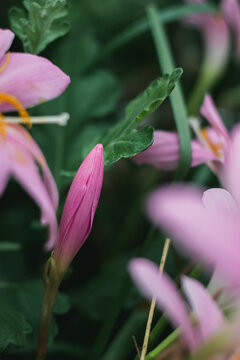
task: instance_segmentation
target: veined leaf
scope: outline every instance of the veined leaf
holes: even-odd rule
[[[68,13],[69,15],[67,0],[24,0],[23,3],[27,13],[23,9],[17,8],[10,8],[9,17],[12,29],[21,40],[23,44],[25,52],[29,52],[34,54],[38,54],[45,49],[47,45],[56,39],[66,34],[69,30],[69,26]]]
[[[178,68],[173,71],[171,75],[167,74],[160,78],[158,78],[151,83],[148,88],[127,105],[125,113],[125,117],[113,127],[108,132],[99,142],[103,143],[104,148],[105,164],[108,165],[117,161],[122,158],[132,157],[148,148],[153,142],[154,131],[153,127],[149,126],[138,128],[138,125],[149,115],[156,110],[169,95],[174,88],[175,84],[182,74],[182,69]]]

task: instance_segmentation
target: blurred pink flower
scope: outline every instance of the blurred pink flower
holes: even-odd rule
[[[94,216],[98,203],[102,186],[104,167],[104,153],[102,144],[97,144],[84,160],[79,169],[73,181],[68,194],[63,211],[60,224],[56,243],[54,249],[53,255],[57,268],[61,274],[63,274],[78,251],[86,240],[91,230]]]
[[[240,5],[238,1],[239,0],[222,0],[221,7],[224,16],[230,28],[231,26],[233,30],[234,30],[236,39],[237,56],[240,60]]]
[[[14,34],[9,30],[0,29],[0,83],[1,93],[10,95],[16,98],[25,108],[33,106],[45,101],[52,99],[58,96],[63,92],[70,82],[70,78],[57,67],[45,58],[27,53],[6,53],[10,47],[14,38]],[[5,102],[0,98],[0,112],[15,110],[15,107],[9,102]]]
[[[154,192],[150,195],[147,205],[147,212],[149,216],[155,223],[163,228],[191,254],[198,260],[202,260],[209,266],[214,269],[216,268],[220,276],[230,284],[240,287],[240,278],[238,272],[240,268],[240,242],[239,238],[240,228],[240,164],[239,160],[240,148],[240,131],[236,131],[234,135],[229,153],[224,165],[224,170],[222,173],[222,180],[227,190],[223,189],[211,189],[205,192],[200,189],[194,188],[190,186],[170,186]]]
[[[205,48],[205,52],[204,67],[208,69],[210,77],[210,73],[217,73],[221,72],[225,65],[229,54],[230,43],[229,32],[228,27],[224,18],[224,13],[223,15],[209,14],[197,14],[188,16],[184,21],[189,24],[193,25],[199,29],[202,35],[204,42]],[[206,2],[203,0],[185,0],[186,3],[191,4],[203,4]]]
[[[155,297],[158,305],[169,317],[174,326],[180,327],[181,333],[189,350],[193,351],[202,344],[220,331],[224,324],[225,320],[221,311],[216,303],[202,284],[197,281],[187,277],[182,277],[182,281],[183,289],[193,313],[197,319],[197,324],[193,325],[190,318],[185,302],[179,293],[179,291],[173,281],[164,273],[160,273],[158,268],[155,264],[148,260],[139,258],[135,259],[130,262],[129,270],[133,279],[144,294],[150,300]]]
[[[53,247],[56,238],[57,228],[57,221],[55,213],[58,205],[58,193],[56,185],[52,175],[48,167],[45,159],[40,149],[29,133],[24,128],[19,125],[5,125],[5,123],[0,125],[0,130],[4,129],[4,135],[0,134],[0,166],[1,170],[0,185],[0,196],[4,191],[10,176],[14,176],[22,186],[34,200],[41,210],[42,215],[41,220],[42,224],[49,225],[49,238],[45,248],[50,249]],[[41,177],[38,166],[41,168],[43,177]]]
[[[178,166],[180,150],[179,145],[179,138],[177,133],[166,131],[154,130],[154,142],[148,149],[132,158],[138,164],[148,164],[153,166],[158,169],[163,170],[175,170]],[[196,140],[191,141],[192,151],[192,166],[196,166],[202,163],[217,159],[216,155],[213,152],[206,149]]]

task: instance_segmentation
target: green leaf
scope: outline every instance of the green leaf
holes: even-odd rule
[[[10,23],[12,29],[21,40],[23,44],[25,52],[29,52],[34,54],[38,54],[47,47],[47,45],[68,32],[70,27],[68,17],[69,13],[67,0],[24,0],[23,3],[27,13],[23,9],[17,8],[11,8],[9,14]]]
[[[5,252],[16,251],[21,249],[21,244],[17,243],[10,242],[6,241],[0,243],[0,252]]]
[[[108,165],[117,161],[122,158],[132,157],[148,148],[153,142],[154,129],[150,125],[139,129],[138,126],[145,118],[157,109],[168,96],[174,88],[176,82],[182,74],[182,69],[178,68],[173,71],[171,75],[166,74],[162,77],[155,80],[151,83],[145,91],[140,94],[137,98],[130,102],[126,108],[125,117],[119,122],[101,139],[98,140],[103,144],[104,148],[105,164]]]

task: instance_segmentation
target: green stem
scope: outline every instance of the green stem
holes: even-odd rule
[[[176,341],[179,337],[180,333],[179,329],[177,329],[174,331],[165,339],[154,349],[150,352],[148,354],[146,358],[146,360],[151,360],[156,358],[159,354],[165,350]]]
[[[190,132],[187,120],[187,113],[184,99],[180,83],[177,83],[175,88],[170,95],[170,100],[179,137],[180,147],[180,157],[178,169],[176,175],[176,179],[182,179],[186,176],[188,171],[191,164],[191,141]],[[175,67],[172,56],[165,30],[160,20],[159,19],[157,9],[152,5],[147,8],[152,34],[158,57],[159,63],[164,73],[171,73]]]

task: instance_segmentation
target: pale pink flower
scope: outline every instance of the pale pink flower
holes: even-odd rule
[[[55,182],[44,157],[40,149],[29,133],[24,128],[19,125],[7,125],[4,129],[4,136],[0,133],[0,166],[1,170],[0,183],[0,196],[4,191],[10,176],[14,176],[22,186],[34,200],[41,210],[42,215],[41,220],[42,224],[49,225],[49,238],[45,248],[50,249],[53,247],[56,238],[57,228],[56,209],[58,205],[58,193]],[[43,177],[39,174],[38,165],[41,168]]]
[[[152,145],[146,150],[133,157],[134,162],[138,164],[148,164],[153,166],[158,169],[163,170],[175,170],[178,166],[180,154],[179,139],[178,134],[174,132],[155,130],[154,133],[154,141]],[[204,148],[198,140],[191,141],[192,153],[192,166],[196,166],[203,163],[217,159],[216,155],[210,150]]]
[[[191,15],[185,18],[185,22],[190,24],[198,28],[202,35],[204,43],[205,49],[205,53],[204,66],[209,72],[209,77],[211,73],[217,73],[221,72],[225,65],[228,58],[230,43],[229,32],[228,27],[224,18],[222,15],[210,14],[198,14],[194,15]],[[206,2],[203,0],[186,0],[184,1],[190,4],[203,4]]]
[[[102,186],[104,167],[104,153],[102,144],[97,144],[84,160],[79,169],[73,181],[68,194],[63,211],[60,224],[56,243],[54,249],[53,255],[57,268],[61,274],[63,274],[76,254],[88,237],[91,230],[94,216],[98,203]]]
[[[197,321],[191,322],[188,309],[175,284],[165,273],[160,274],[158,267],[153,263],[145,259],[138,258],[131,261],[129,268],[131,275],[138,286],[145,296],[150,300],[155,297],[158,305],[167,315],[175,327],[179,327],[185,343],[189,350],[193,351],[220,331],[226,321],[222,313],[217,304],[200,282],[187,277],[182,277],[182,281],[183,289],[194,316],[196,317]]]
[[[7,94],[15,97],[25,108],[33,106],[45,101],[52,99],[58,96],[63,92],[70,82],[70,78],[57,67],[48,60],[40,56],[24,53],[6,53],[10,47],[15,35],[9,30],[4,30],[0,29],[0,85],[1,93]],[[0,109],[1,112],[15,110],[14,105],[9,102],[4,102],[2,98],[1,100]]]
[[[236,131],[232,141],[232,145],[229,152],[223,168],[222,176],[222,180],[228,190],[222,189],[211,189],[205,192],[200,189],[194,188],[190,186],[171,186],[156,191],[150,195],[147,205],[147,212],[149,216],[153,221],[164,229],[190,254],[197,260],[203,260],[211,269],[216,269],[221,277],[227,280],[229,284],[240,287],[240,279],[239,275],[240,265],[240,242],[239,238],[240,228],[240,192],[239,188],[240,180],[240,164],[239,160],[240,148],[240,131]]]

